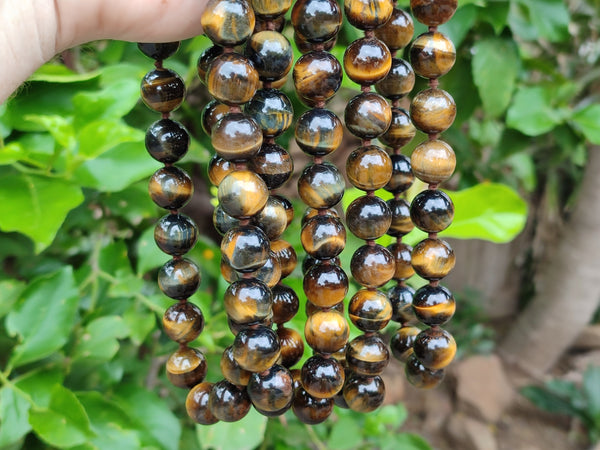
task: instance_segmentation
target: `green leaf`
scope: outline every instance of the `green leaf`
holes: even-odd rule
[[[100,75],[100,71],[95,71],[84,73],[75,72],[68,68],[62,64],[48,63],[39,68],[29,79],[29,81],[41,81],[53,83],[70,83],[86,81],[96,78]]]
[[[35,279],[22,294],[21,297],[7,317],[6,326],[9,333],[20,337],[20,342],[13,350],[11,361],[15,366],[21,365],[47,357],[62,347],[67,341],[75,320],[79,298],[71,267],[66,265],[61,271]]]
[[[431,450],[431,446],[421,437],[415,434],[409,433],[402,433],[395,435],[391,435],[385,438],[382,443],[382,450],[395,450],[399,449],[406,450]]]
[[[68,447],[83,444],[95,435],[91,430],[89,420],[83,407],[73,392],[62,386],[57,384],[52,390],[50,402],[48,408],[31,410],[29,418],[29,421],[35,433],[43,440],[51,445],[59,447]]]
[[[509,15],[509,21],[512,31],[523,39],[528,40],[534,40],[540,38],[546,39],[551,42],[561,42],[569,39],[569,32],[568,28],[570,20],[569,12],[565,3],[561,0],[512,0]]]
[[[57,143],[64,148],[69,149],[73,149],[76,145],[75,132],[73,127],[71,118],[67,118],[56,115],[28,115],[24,118],[41,126],[50,133]]]
[[[26,435],[31,429],[28,419],[28,412],[30,408],[30,403],[9,387],[5,387],[0,390],[0,449],[16,443]]]
[[[258,446],[264,439],[264,434],[266,427],[267,421],[266,417],[251,409],[247,416],[241,421],[232,423],[220,422],[209,427],[203,426],[197,426],[196,429],[198,440],[203,449],[224,450],[234,449],[239,450],[251,450]]]
[[[133,78],[122,78],[112,83],[105,88],[98,91],[85,91],[77,93],[73,98],[73,103],[75,107],[75,118],[77,123],[86,123],[94,120],[103,119],[118,119],[123,117],[133,109],[139,100],[139,77]]]
[[[508,111],[506,122],[508,126],[521,132],[529,136],[537,136],[545,133],[551,130],[564,120],[559,110],[552,105],[552,100],[553,96],[552,89],[540,86],[534,86],[532,87],[525,87],[518,90]]]
[[[64,377],[62,370],[56,369],[50,369],[44,368],[30,372],[19,378],[15,385],[30,396],[36,406],[40,408],[47,408],[50,404],[52,388],[57,384],[62,384]]]
[[[591,366],[584,372],[583,383],[583,390],[584,396],[587,400],[588,410],[597,422],[600,417],[600,367]]]
[[[488,2],[484,7],[480,8],[480,17],[485,21],[491,24],[496,35],[500,34],[507,24],[510,2],[508,1],[501,1],[497,0]]]
[[[165,255],[157,246],[154,239],[154,226],[145,230],[140,237],[136,244],[137,264],[137,274],[142,275],[151,270],[160,267],[168,261]]]
[[[61,180],[26,174],[9,174],[0,178],[0,202],[3,206],[3,212],[0,216],[0,227],[4,232],[16,231],[26,235],[34,241],[36,251],[40,252],[50,245],[69,211],[79,205],[84,199],[80,188]]]
[[[583,133],[586,139],[595,144],[600,145],[600,104],[592,104],[575,112],[572,117],[572,120],[577,128]]]
[[[563,397],[556,394],[543,387],[533,386],[528,386],[521,389],[520,393],[530,401],[537,407],[543,410],[551,413],[569,415],[577,417],[580,413],[569,401],[568,397]]]
[[[79,144],[78,156],[82,159],[91,159],[98,156],[120,144],[128,142],[142,142],[144,138],[144,132],[128,126],[119,119],[103,119],[88,123],[82,128],[77,137]]]
[[[473,45],[472,51],[474,52],[472,64],[472,70],[473,78],[483,104],[484,111],[491,117],[497,117],[503,113],[509,104],[514,89],[519,67],[519,57],[517,48],[513,40],[491,37],[479,40]]]
[[[87,359],[100,362],[110,360],[116,354],[119,349],[119,344],[118,339],[122,339],[128,336],[129,332],[127,325],[121,317],[115,316],[105,316],[94,320],[88,324],[76,344],[73,355],[74,359]]]
[[[135,302],[131,306],[123,315],[123,322],[127,325],[131,339],[134,344],[139,346],[156,327],[156,315],[150,312],[145,308],[140,307],[139,302]]]
[[[364,427],[365,433],[369,436],[381,436],[387,433],[387,424],[396,428],[400,427],[408,417],[408,413],[404,405],[399,404],[397,405],[387,405],[370,414],[365,416],[365,423]]]
[[[0,281],[0,318],[4,317],[7,314],[12,310],[14,304],[18,299],[21,295],[27,284],[14,279],[9,279],[7,280]]]
[[[0,165],[8,165],[18,161],[22,158],[26,156],[26,151],[23,147],[19,142],[12,142],[0,148]]]
[[[473,26],[477,16],[477,6],[465,4],[463,2],[454,15],[451,20],[440,26],[439,30],[450,38],[456,47],[459,47]]]
[[[357,426],[357,421],[351,417],[347,416],[343,416],[333,425],[328,442],[328,448],[336,450],[346,450],[356,448],[363,440],[361,432],[361,428]]]

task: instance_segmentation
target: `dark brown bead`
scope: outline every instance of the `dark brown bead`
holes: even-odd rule
[[[209,395],[209,399],[208,403],[210,410],[215,417],[224,422],[235,422],[240,420],[246,416],[251,407],[251,403],[245,388],[233,384],[226,380],[222,380],[214,385]]]
[[[385,190],[397,194],[405,192],[411,187],[414,182],[414,178],[409,158],[404,155],[399,154],[391,155],[392,170],[392,174],[387,185],[385,186]]]
[[[304,334],[307,344],[314,350],[319,353],[333,353],[339,350],[346,345],[349,337],[349,326],[343,315],[339,312],[334,310],[323,310],[315,313],[309,316],[305,324]]]
[[[196,243],[198,235],[198,230],[194,222],[187,216],[180,214],[168,214],[160,219],[155,228],[154,233],[154,238],[157,245],[163,252],[173,256],[179,256],[184,254],[191,250]]]
[[[391,199],[387,201],[389,207],[392,214],[392,221],[390,227],[387,232],[388,235],[395,237],[401,237],[407,234],[414,229],[414,225],[412,222],[410,214],[410,206],[405,199],[399,198],[401,199]]]
[[[296,32],[305,40],[312,43],[318,43],[327,41],[334,37],[338,32],[342,24],[342,12],[337,2],[333,0],[297,0],[293,6],[291,16],[291,21]]]
[[[186,347],[182,347],[173,353],[167,361],[166,366],[167,377],[172,384],[181,388],[190,388],[203,381],[207,371],[207,364],[203,353],[196,349]]]
[[[316,209],[308,207],[305,211],[301,220],[301,225],[303,226],[312,218],[318,215],[334,217],[339,219],[339,215],[335,209]]]
[[[264,181],[256,174],[248,170],[243,170],[239,171],[234,171],[227,175],[221,182],[218,188],[218,197],[219,203],[225,212],[231,216],[240,219],[251,217],[259,212],[266,205],[269,195],[268,189]]]
[[[415,148],[411,156],[411,164],[413,172],[417,178],[428,184],[438,184],[450,178],[453,173],[456,166],[456,157],[452,148],[446,142],[439,140],[427,140]]]
[[[396,266],[395,273],[393,279],[399,281],[403,281],[409,279],[415,274],[415,270],[413,268],[411,255],[413,248],[407,244],[401,242],[397,242],[387,247],[394,257]]]
[[[276,81],[286,76],[289,72],[293,63],[293,54],[291,44],[284,35],[276,31],[260,31],[252,35],[245,48],[245,53],[257,70],[262,81]]]
[[[392,174],[392,161],[387,153],[382,149],[375,145],[368,145],[354,150],[348,157],[346,161],[346,173],[348,178],[352,185],[362,190],[369,191],[373,191],[384,187],[389,181]]]
[[[267,285],[256,279],[241,279],[231,284],[227,289],[224,295],[224,304],[226,313],[231,319],[240,324],[257,322],[266,318],[271,315],[272,297],[271,292]]]
[[[371,335],[361,335],[349,342],[346,351],[346,362],[350,370],[357,374],[367,376],[373,376],[380,375],[388,364],[389,360],[389,352],[387,346],[377,334]]]
[[[234,163],[231,162],[222,158],[217,155],[213,155],[208,165],[208,176],[210,181],[213,185],[218,186],[225,177],[230,173],[234,171]]]
[[[258,411],[270,413],[281,411],[291,404],[294,393],[292,377],[288,369],[280,365],[275,365],[262,373],[253,373],[247,387],[247,391],[251,401]]]
[[[225,212],[221,206],[222,205],[217,205],[214,210],[213,215],[213,224],[217,232],[222,235],[226,234],[229,230],[238,226],[239,226],[240,222],[238,219],[234,218]]]
[[[190,137],[186,129],[179,123],[170,119],[162,119],[155,122],[149,127],[145,137],[145,145],[148,152],[154,159],[160,162],[169,164],[177,162],[187,153],[190,142]]]
[[[364,196],[356,199],[348,206],[346,213],[346,223],[349,230],[360,239],[371,240],[377,239],[386,234],[391,223],[392,218],[390,209],[385,201],[378,197],[372,196]]]
[[[372,139],[377,137],[386,132],[391,124],[392,116],[391,108],[386,100],[381,95],[371,92],[367,92],[357,95],[346,104],[344,118],[347,129],[356,136],[362,139]]]
[[[382,405],[385,397],[385,386],[383,381],[380,376],[370,377],[357,375],[353,375],[346,383],[343,390],[344,399],[349,408],[354,411],[363,413],[372,412]]]
[[[287,130],[292,123],[293,113],[292,103],[284,93],[276,89],[258,89],[251,101],[245,105],[245,112],[254,119],[261,129],[265,137],[277,137]]]
[[[418,243],[415,247],[412,253],[412,265],[419,276],[428,280],[438,280],[445,277],[454,268],[455,262],[455,257],[454,252],[446,241],[439,239],[434,239],[428,238]]]
[[[346,241],[346,231],[340,219],[334,217],[320,216],[316,216],[311,219],[302,227],[301,234],[301,242],[306,252],[315,258],[320,259],[330,259],[336,257],[343,251]]]
[[[376,288],[382,286],[392,279],[395,271],[395,263],[392,254],[384,247],[376,243],[374,246],[367,245],[361,246],[353,255],[351,261],[351,271],[354,278],[361,285],[368,288]]]
[[[392,100],[398,100],[409,94],[413,89],[415,82],[415,73],[409,63],[399,58],[392,58],[391,67],[386,77],[379,81],[375,86],[377,92],[386,98]]]
[[[235,338],[233,345],[233,354],[236,361],[241,367],[252,372],[262,372],[273,366],[280,356],[280,345],[276,333],[272,330],[264,326],[260,326],[256,328],[247,328],[240,331]]]
[[[293,289],[285,285],[279,284],[272,288],[272,292],[273,300],[272,304],[273,322],[277,324],[282,324],[291,320],[295,316],[299,309],[299,298]]]
[[[320,263],[324,261],[328,261],[332,264],[336,265],[341,266],[341,261],[339,257],[328,259],[317,259],[307,254],[303,260],[302,267],[302,273],[305,275],[315,264]]]
[[[314,108],[302,114],[298,120],[295,129],[295,139],[301,149],[306,153],[312,156],[324,156],[333,152],[340,146],[343,138],[343,125],[339,118],[332,112],[328,110],[320,108]]]
[[[306,301],[305,306],[305,313],[307,317],[311,316],[317,312],[319,312],[325,310],[321,307],[315,305],[309,301]],[[344,303],[342,302],[337,303],[339,304],[334,305],[331,307],[329,309],[342,313],[344,312]]]
[[[273,194],[273,196],[279,199],[282,203],[283,204],[286,211],[287,218],[287,222],[288,226],[292,223],[294,216],[294,207],[292,203],[288,198],[281,195],[279,195]]]
[[[313,208],[319,209],[326,208],[331,208],[341,201],[345,188],[345,183],[343,177],[337,168],[332,163],[324,163],[320,164],[309,164],[303,171],[298,180],[298,192],[304,203]]]
[[[217,154],[222,158],[232,161],[244,161],[255,156],[262,146],[263,140],[262,131],[254,119],[241,113],[230,113],[221,119],[212,129],[211,138],[211,142]]]
[[[281,266],[279,260],[277,256],[274,252],[270,251],[269,256],[266,263],[260,268],[253,272],[249,272],[249,276],[263,282],[270,288],[274,286],[280,281],[281,277]]]
[[[210,136],[213,128],[218,122],[228,114],[229,114],[230,108],[229,106],[219,102],[215,100],[211,100],[204,108],[202,112],[201,119],[202,127],[206,134]]]
[[[209,0],[201,17],[201,24],[203,31],[215,44],[232,47],[241,44],[252,34],[255,24],[255,17],[254,12],[249,2],[236,0]]]
[[[388,299],[386,294],[378,290],[374,290],[360,289],[352,298],[348,307],[348,315],[353,324],[363,332],[376,332],[383,329],[388,324],[392,317],[392,306]]]
[[[292,175],[294,166],[293,161],[289,153],[282,147],[276,144],[263,144],[259,151],[250,161],[250,168],[264,180],[269,190],[277,189],[283,185]]]
[[[344,68],[348,77],[353,81],[361,85],[370,85],[384,79],[390,70],[392,61],[391,55],[386,45],[376,38],[362,38],[353,42],[346,48],[343,59]],[[383,0],[384,3],[390,5],[389,0]],[[358,0],[350,0],[354,2]]]
[[[292,4],[292,0],[252,0],[251,3],[254,11],[256,15],[262,18],[269,19],[274,19],[284,14],[288,11]]]
[[[413,345],[414,355],[418,358],[422,365],[430,370],[438,370],[446,367],[453,361],[457,349],[456,342],[450,333],[440,328],[435,327],[427,329],[418,334]]]
[[[411,64],[415,73],[424,78],[431,79],[440,77],[450,71],[456,60],[456,50],[452,41],[440,32],[435,31],[424,33],[417,37],[411,46],[409,54]]]
[[[303,284],[303,289],[307,297],[307,300],[316,306],[323,308],[331,307],[343,301],[348,291],[348,278],[343,269],[335,264],[325,263],[319,263],[312,266],[307,272],[304,277]]]
[[[281,350],[281,365],[290,368],[300,361],[304,352],[304,343],[301,335],[296,330],[279,326],[276,333],[279,339]]]
[[[415,292],[410,286],[398,285],[391,288],[388,292],[388,298],[392,306],[392,320],[403,324],[411,322],[415,320],[414,312],[412,306],[413,297]]]
[[[188,259],[178,259],[169,261],[162,266],[158,273],[158,285],[162,292],[169,297],[178,300],[187,299],[197,291],[200,283],[200,275],[198,266],[192,261]]]
[[[407,46],[412,40],[414,32],[414,26],[412,18],[408,13],[398,8],[394,8],[390,18],[384,25],[376,29],[375,32],[376,37],[383,41],[391,51],[397,51]]]
[[[333,97],[341,85],[342,77],[342,67],[338,60],[332,55],[324,51],[316,51],[304,55],[297,60],[293,70],[293,77],[296,90],[301,100],[309,106],[313,106],[320,102],[325,102]]]
[[[410,211],[411,219],[417,228],[428,233],[437,233],[446,229],[452,222],[454,215],[454,206],[449,196],[443,191],[430,189],[421,192],[414,198],[411,204]]]
[[[393,335],[390,341],[390,348],[393,356],[400,362],[406,363],[408,359],[413,353],[413,346],[416,336],[422,331],[418,328],[413,326],[403,326]]]
[[[262,31],[275,31],[281,33],[284,29],[286,24],[286,20],[285,16],[276,17],[271,20],[266,19],[259,17],[256,11],[254,12],[257,16],[254,29],[254,33],[258,33]]]
[[[456,105],[451,95],[445,91],[437,88],[434,89],[430,88],[420,92],[413,98],[410,108],[410,113],[411,119],[415,127],[425,133],[430,134],[434,134],[441,133],[449,128],[452,124],[456,116]]]
[[[448,21],[454,14],[457,8],[457,0],[411,0],[410,4],[414,17],[420,22],[428,26],[438,26]]]
[[[344,8],[347,20],[355,27],[364,30],[368,30],[377,28],[385,24],[391,16],[393,9],[393,3],[388,0],[344,0]]]
[[[145,104],[152,110],[163,113],[168,113],[178,108],[184,100],[185,94],[185,87],[184,82],[180,76],[174,71],[164,68],[157,68],[147,74],[143,79],[141,85],[141,97]]]
[[[313,397],[302,388],[296,389],[292,405],[292,410],[295,416],[302,422],[309,425],[315,425],[324,422],[331,414],[333,410],[334,402],[332,398],[323,398],[321,399]]]
[[[191,389],[187,396],[185,405],[189,417],[195,422],[202,425],[211,425],[218,422],[218,420],[212,413],[208,405],[209,397],[211,391],[213,387],[213,383],[207,382],[202,382]]]
[[[227,232],[223,238],[221,244],[221,252],[227,263],[234,269],[243,273],[250,273],[262,267],[267,261],[270,256],[270,251],[268,238],[259,228],[252,226],[240,226]]]
[[[317,354],[308,359],[302,366],[301,375],[301,382],[304,389],[312,396],[316,398],[331,398],[343,388],[345,377],[343,366],[338,361],[333,358],[327,358]]]
[[[392,107],[392,118],[390,126],[386,132],[383,135],[379,136],[379,140],[384,144],[393,148],[401,148],[412,140],[416,134],[416,129],[406,111],[400,108]]]
[[[280,262],[281,270],[281,277],[282,279],[290,275],[294,270],[297,264],[297,257],[296,253],[294,249],[289,242],[279,239],[271,242],[271,250],[275,253],[278,258]]]
[[[206,75],[214,59],[222,54],[223,54],[224,50],[222,46],[218,45],[214,45],[204,50],[201,54],[198,60],[197,65],[197,69],[200,79],[202,83],[206,84]]]
[[[138,43],[137,45],[139,50],[145,55],[155,60],[163,60],[168,58],[175,54],[179,48],[180,44],[180,40],[175,42],[159,43]]]
[[[294,33],[294,41],[298,50],[303,54],[308,53],[314,51],[319,51],[323,50],[326,51],[330,51],[335,45],[337,39],[334,37],[329,40],[325,42],[313,43],[306,40],[300,35],[298,33]]]
[[[273,325],[271,316],[267,317],[267,318],[260,322],[252,324],[239,324],[227,317],[227,323],[230,330],[233,335],[236,336],[243,330],[248,328],[250,326],[260,325],[269,328]]]
[[[277,197],[269,196],[266,204],[262,210],[257,214],[253,218],[254,223],[265,232],[265,233],[270,240],[278,239],[287,227],[287,215],[284,204]]]
[[[206,75],[206,81],[207,87],[211,95],[221,102],[230,105],[238,105],[250,101],[259,87],[260,82],[258,73],[249,60],[243,55],[236,53],[224,53],[213,60]]]
[[[240,386],[246,386],[250,379],[252,372],[242,369],[233,357],[233,346],[228,346],[223,352],[220,362],[220,366],[221,372],[226,380],[233,384]]]
[[[425,368],[419,360],[413,354],[409,356],[405,366],[405,373],[408,381],[415,387],[423,389],[431,389],[436,387],[443,381],[445,373],[444,369],[438,370],[432,370]]]
[[[425,285],[416,291],[413,300],[413,311],[418,320],[429,326],[435,326],[442,325],[449,321],[454,314],[456,307],[455,300],[449,290],[442,286],[437,286]]]
[[[165,333],[172,340],[181,344],[186,344],[196,339],[200,334],[204,327],[204,317],[201,311],[197,306],[190,302],[178,302],[168,308],[163,316],[162,322]]]
[[[176,210],[181,208],[190,200],[193,193],[193,184],[191,179],[185,171],[173,166],[168,166],[160,169],[154,173],[149,182],[149,193],[154,203],[163,208],[171,210]]]
[[[301,385],[300,379],[301,377],[301,369],[297,368],[295,369],[291,369],[290,372],[292,376],[294,384],[294,388],[295,392],[298,389],[303,389]]]

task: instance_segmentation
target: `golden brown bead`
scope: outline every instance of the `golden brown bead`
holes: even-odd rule
[[[316,216],[311,219],[302,227],[301,234],[301,242],[306,252],[311,256],[318,259],[330,259],[335,257],[343,251],[346,241],[346,231],[340,219],[334,217],[322,216]]]
[[[279,284],[272,288],[272,292],[273,300],[272,304],[273,318],[273,322],[277,324],[282,324],[291,320],[296,314],[299,308],[299,298],[293,289],[285,285]]]
[[[414,17],[420,22],[428,26],[438,26],[448,21],[454,14],[457,8],[457,0],[411,0],[410,4]]]
[[[280,262],[281,268],[281,278],[284,278],[290,275],[294,270],[297,264],[297,257],[296,253],[294,249],[289,242],[279,239],[271,242],[271,250],[275,253],[278,258]]]
[[[218,186],[225,177],[230,173],[234,171],[234,163],[222,158],[217,155],[213,155],[208,165],[208,176],[210,181],[213,185]]]
[[[392,320],[403,324],[411,322],[415,320],[415,315],[412,306],[413,297],[415,292],[410,286],[400,285],[396,285],[387,292],[389,300],[392,306]]]
[[[263,136],[261,130],[254,119],[241,113],[231,113],[222,118],[212,129],[211,138],[211,142],[217,154],[222,158],[232,161],[244,161],[251,158],[257,154],[261,147],[263,142]]]
[[[250,273],[262,267],[267,261],[270,256],[269,240],[263,232],[259,228],[252,226],[241,226],[228,231],[224,236],[221,243],[221,248],[222,256],[232,268],[243,273]]]
[[[455,300],[449,290],[442,286],[436,286],[426,285],[418,289],[414,295],[413,302],[413,311],[418,320],[426,325],[433,326],[442,325],[449,321],[454,314],[456,307]]]
[[[262,18],[269,19],[273,19],[283,15],[288,11],[292,4],[292,0],[252,0],[251,3],[254,11],[256,15]]]
[[[224,304],[227,315],[236,322],[241,324],[258,322],[266,318],[271,315],[272,297],[271,292],[267,285],[255,278],[237,280],[228,287],[224,295]]]
[[[278,198],[270,195],[266,204],[262,210],[257,214],[253,218],[254,223],[265,232],[265,233],[270,240],[278,239],[287,227],[287,214],[283,202]]]
[[[412,39],[414,32],[414,26],[412,18],[408,13],[398,8],[394,8],[390,18],[384,25],[376,29],[375,32],[376,37],[383,41],[391,51],[397,51],[407,46]]]
[[[316,51],[304,55],[297,60],[293,70],[293,77],[296,90],[301,100],[309,106],[313,106],[320,102],[325,102],[333,97],[341,85],[342,77],[342,67],[338,60],[332,55],[324,51]]]
[[[361,85],[370,85],[384,79],[388,74],[391,68],[392,62],[391,54],[386,45],[376,38],[363,38],[355,41],[346,48],[343,59],[344,68],[348,77],[353,81]],[[383,0],[383,3],[390,4],[389,0]]]
[[[424,78],[431,79],[440,77],[450,71],[454,64],[456,59],[456,50],[452,41],[440,32],[435,31],[424,33],[417,37],[411,46],[409,55],[411,64],[415,73]]]
[[[293,172],[293,161],[289,153],[282,147],[276,144],[263,144],[259,151],[250,161],[250,168],[264,180],[269,190],[277,189],[283,185],[291,176]]]
[[[384,188],[389,192],[396,194],[402,193],[408,190],[414,182],[414,176],[409,158],[404,155],[399,154],[391,155],[392,174],[388,183]]]
[[[450,246],[446,241],[439,239],[434,239],[428,238],[418,243],[415,247],[412,253],[412,265],[419,276],[428,280],[438,280],[445,277],[454,268],[455,262],[455,256],[454,252]]]
[[[275,365],[262,373],[253,373],[248,384],[247,389],[248,394],[253,404],[259,411],[270,413],[279,411],[291,405],[294,393],[292,376],[287,368],[280,365]]]
[[[328,41],[337,34],[342,24],[342,12],[337,2],[333,0],[297,0],[292,8],[291,19],[295,32],[305,40],[311,43],[319,43]]]
[[[188,298],[195,293],[199,286],[200,282],[200,275],[198,266],[191,260],[183,258],[184,259],[174,259],[169,261],[162,266],[158,273],[158,285],[162,292],[169,297],[178,300],[183,300]]]
[[[419,360],[423,366],[430,370],[438,370],[446,367],[453,361],[457,349],[456,342],[450,333],[440,328],[435,327],[426,329],[417,335],[413,346],[414,354]]]
[[[364,30],[368,30],[377,28],[385,24],[389,19],[393,11],[393,3],[388,0],[344,0],[344,8],[347,20],[355,27]]]
[[[376,332],[384,328],[388,324],[392,317],[392,306],[385,293],[377,290],[360,289],[352,298],[349,304],[348,309],[349,318],[355,326],[364,332]]]
[[[385,234],[388,230],[392,220],[391,212],[386,202],[380,198],[375,196],[364,196],[356,199],[348,206],[346,213],[346,223],[349,230],[360,239],[371,240],[377,239]]]
[[[187,347],[181,347],[171,355],[167,361],[166,366],[167,377],[172,384],[181,388],[190,388],[203,381],[206,375],[207,367],[205,356],[199,350]]]
[[[431,389],[437,387],[443,380],[445,373],[444,369],[438,370],[432,370],[425,368],[419,360],[413,354],[409,356],[405,366],[405,373],[408,380],[415,387],[422,389]]]
[[[307,317],[311,316],[317,312],[319,312],[323,310],[324,309],[320,307],[315,305],[309,301],[306,301],[305,306],[305,313]],[[334,310],[340,313],[344,313],[344,304],[343,302],[339,302],[339,303],[329,308],[332,310]]]
[[[298,363],[302,357],[304,352],[304,343],[301,335],[296,330],[280,326],[277,330],[277,335],[280,341],[281,353],[281,365],[289,368]]]
[[[395,273],[393,279],[399,281],[403,281],[408,279],[414,275],[415,271],[412,265],[411,252],[412,254],[412,247],[407,244],[399,242],[389,245],[388,247],[394,258],[396,266]]]
[[[452,222],[454,215],[454,206],[449,196],[443,191],[430,189],[420,192],[413,200],[411,204],[410,211],[411,221],[420,229],[428,233],[437,233],[446,229]]]
[[[387,131],[378,138],[384,144],[393,148],[401,148],[412,140],[416,134],[416,130],[407,112],[400,108],[392,107],[392,117],[390,125]]]
[[[391,123],[392,117],[392,111],[387,101],[381,95],[371,92],[366,92],[356,96],[347,103],[345,110],[344,118],[347,129],[356,136],[362,139],[373,139],[386,132]]]
[[[307,344],[314,350],[319,353],[333,353],[339,350],[346,345],[349,337],[349,327],[344,317],[340,312],[333,310],[323,310],[315,313],[309,316],[305,324],[304,334]]]
[[[246,328],[240,331],[235,338],[233,345],[233,356],[237,363],[243,368],[252,372],[263,372],[272,366],[278,359],[280,355],[280,345],[276,333],[272,330],[264,326],[260,326],[256,328]]]
[[[413,346],[416,336],[422,331],[418,328],[413,326],[403,326],[393,335],[390,341],[390,348],[393,356],[400,362],[406,363],[408,359],[413,353]]]
[[[330,216],[331,217],[339,218],[339,215],[335,209],[316,209],[308,207],[305,211],[301,220],[301,225],[303,226],[312,218],[318,215]]]
[[[341,201],[344,193],[345,185],[343,177],[337,168],[332,164],[327,162],[320,164],[311,164],[305,167],[298,180],[298,192],[304,203],[311,207],[316,209],[331,208]]]
[[[185,406],[189,417],[195,422],[202,425],[211,425],[218,422],[218,418],[215,417],[210,410],[208,403],[210,392],[213,387],[213,383],[207,382],[202,382],[191,389],[186,398]]]
[[[252,62],[259,74],[261,81],[276,81],[286,76],[289,72],[292,66],[293,60],[293,55],[291,45],[285,36],[276,31],[260,31],[252,35],[245,48],[245,54]]]
[[[309,425],[315,425],[324,422],[331,414],[333,410],[334,402],[332,398],[324,398],[320,399],[313,397],[301,387],[296,390],[292,404],[292,409],[295,416],[302,422]]]
[[[247,324],[239,324],[227,317],[227,323],[230,330],[233,335],[236,336],[243,330],[248,328],[250,326]],[[271,328],[273,324],[271,315],[259,323],[252,324],[252,328],[256,325],[265,326],[263,327]]]
[[[343,396],[346,403],[349,408],[354,411],[363,413],[372,412],[382,405],[385,397],[385,386],[383,380],[378,376],[373,377],[354,375],[346,382],[343,391]]]
[[[194,246],[197,240],[198,234],[198,230],[194,222],[187,216],[180,214],[169,214],[162,217],[156,225],[154,232],[154,238],[157,245],[163,252],[173,256],[180,256],[191,250]]]
[[[452,124],[456,116],[456,105],[451,95],[442,89],[432,88],[421,91],[413,98],[410,108],[410,114],[412,122],[416,128],[428,134],[435,134],[440,133],[448,129]]]
[[[392,161],[387,153],[382,149],[375,145],[370,145],[353,150],[348,157],[346,161],[346,173],[350,182],[359,189],[367,191],[380,189],[386,185],[392,175]]]
[[[324,156],[331,153],[337,149],[341,143],[343,138],[343,125],[339,118],[332,112],[328,110],[320,108],[314,108],[302,114],[297,122],[295,130],[295,139],[301,149],[306,153],[312,156]]]
[[[359,248],[352,257],[351,262],[351,271],[355,280],[364,287],[375,288],[382,286],[392,279],[395,271],[395,263],[392,254],[384,247],[378,244],[372,246],[366,245]]]
[[[346,351],[346,362],[350,370],[358,375],[371,376],[375,376],[380,375],[388,364],[389,360],[389,352],[387,346],[376,333],[371,335],[361,335],[349,342]]]
[[[252,34],[255,24],[255,17],[254,12],[250,4],[244,0],[209,0],[204,12],[201,17],[200,23],[205,34],[216,44],[232,47],[241,44]]]
[[[238,105],[243,104],[251,100],[260,85],[259,77],[258,73],[249,60],[244,56],[237,53],[224,53],[214,59],[208,70],[206,77],[206,81],[207,87],[211,95],[221,102],[230,105]]]
[[[224,53],[224,47],[217,45],[213,45],[215,46],[210,47],[203,51],[198,60],[197,65],[197,69],[200,80],[202,83],[206,84],[206,75],[210,66],[215,58],[220,55]]]
[[[220,362],[220,366],[221,372],[226,380],[233,384],[240,386],[246,386],[250,379],[252,372],[242,369],[233,357],[233,346],[228,346],[223,352]]]
[[[201,120],[202,127],[206,134],[210,136],[213,128],[218,122],[228,114],[229,114],[230,108],[229,106],[219,102],[215,100],[211,100],[205,107],[202,112]]]
[[[401,199],[391,199],[387,201],[389,207],[392,214],[392,221],[388,230],[387,234],[394,237],[401,237],[407,234],[414,229],[414,225],[411,219],[410,212],[410,206],[405,199],[399,198]]]
[[[185,94],[185,86],[183,81],[179,75],[173,71],[165,68],[157,68],[146,75],[143,79],[141,85],[141,97],[145,104],[151,109],[158,112],[165,113],[171,112],[178,108],[184,100]]]
[[[343,388],[345,377],[343,366],[334,358],[327,358],[317,354],[308,359],[303,365],[301,371],[301,383],[306,392],[316,398],[331,398]]]
[[[386,77],[376,83],[375,88],[378,93],[391,100],[398,100],[409,94],[413,89],[415,82],[415,74],[412,67],[405,60],[398,58],[392,58],[391,67]]]
[[[233,384],[226,380],[222,380],[215,384],[211,390],[208,403],[210,410],[215,417],[224,422],[235,422],[240,420],[246,416],[251,407],[251,403],[245,388]]]
[[[292,203],[288,198],[281,195],[278,195],[274,194],[273,196],[279,199],[283,204],[286,211],[287,221],[288,226],[292,223],[294,216],[294,207]]]
[[[268,189],[264,181],[257,175],[253,172],[245,170],[234,171],[227,175],[221,182],[218,188],[218,197],[219,203],[225,212],[231,216],[239,219],[251,217],[259,212],[266,205],[269,195]]]
[[[204,317],[201,311],[197,306],[190,302],[179,302],[169,307],[164,313],[162,321],[165,334],[172,340],[178,343],[186,344],[192,341],[198,337],[204,328]]]
[[[312,266],[307,272],[304,277],[303,284],[303,289],[309,301],[316,306],[323,308],[331,307],[343,301],[348,291],[348,278],[342,268],[334,264],[326,263],[319,263]]]
[[[217,232],[222,235],[226,234],[229,230],[235,227],[239,226],[240,222],[238,219],[234,218],[225,212],[221,206],[222,205],[217,205],[214,210],[213,215],[213,224]]]
[[[171,210],[177,210],[184,206],[190,199],[193,193],[193,184],[191,179],[185,171],[173,166],[168,166],[160,169],[154,173],[149,182],[149,193],[154,203],[163,208]]]
[[[413,172],[417,178],[428,184],[438,184],[443,182],[450,178],[454,171],[456,166],[456,157],[454,152],[450,146],[445,142],[440,140],[427,140],[416,147],[411,155],[411,164]]]
[[[293,108],[290,100],[284,93],[276,89],[261,89],[257,90],[253,98],[245,106],[245,112],[254,119],[261,129],[265,137],[277,137],[287,130],[292,123],[293,113]]]

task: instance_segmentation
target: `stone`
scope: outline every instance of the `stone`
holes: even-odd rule
[[[596,350],[600,349],[600,325],[590,325],[585,327],[574,343],[573,348],[580,350]]]
[[[464,450],[497,450],[498,446],[494,435],[489,425],[459,413],[452,416],[449,420],[446,427],[447,432],[450,438],[454,443],[453,448]]]

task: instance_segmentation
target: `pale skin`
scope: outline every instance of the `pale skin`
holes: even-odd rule
[[[170,42],[192,37],[201,33],[200,17],[208,0],[0,0],[0,60],[4,69],[2,75],[0,86],[0,105],[4,102],[36,69],[62,51],[86,42],[102,39],[112,39],[136,42]]]

